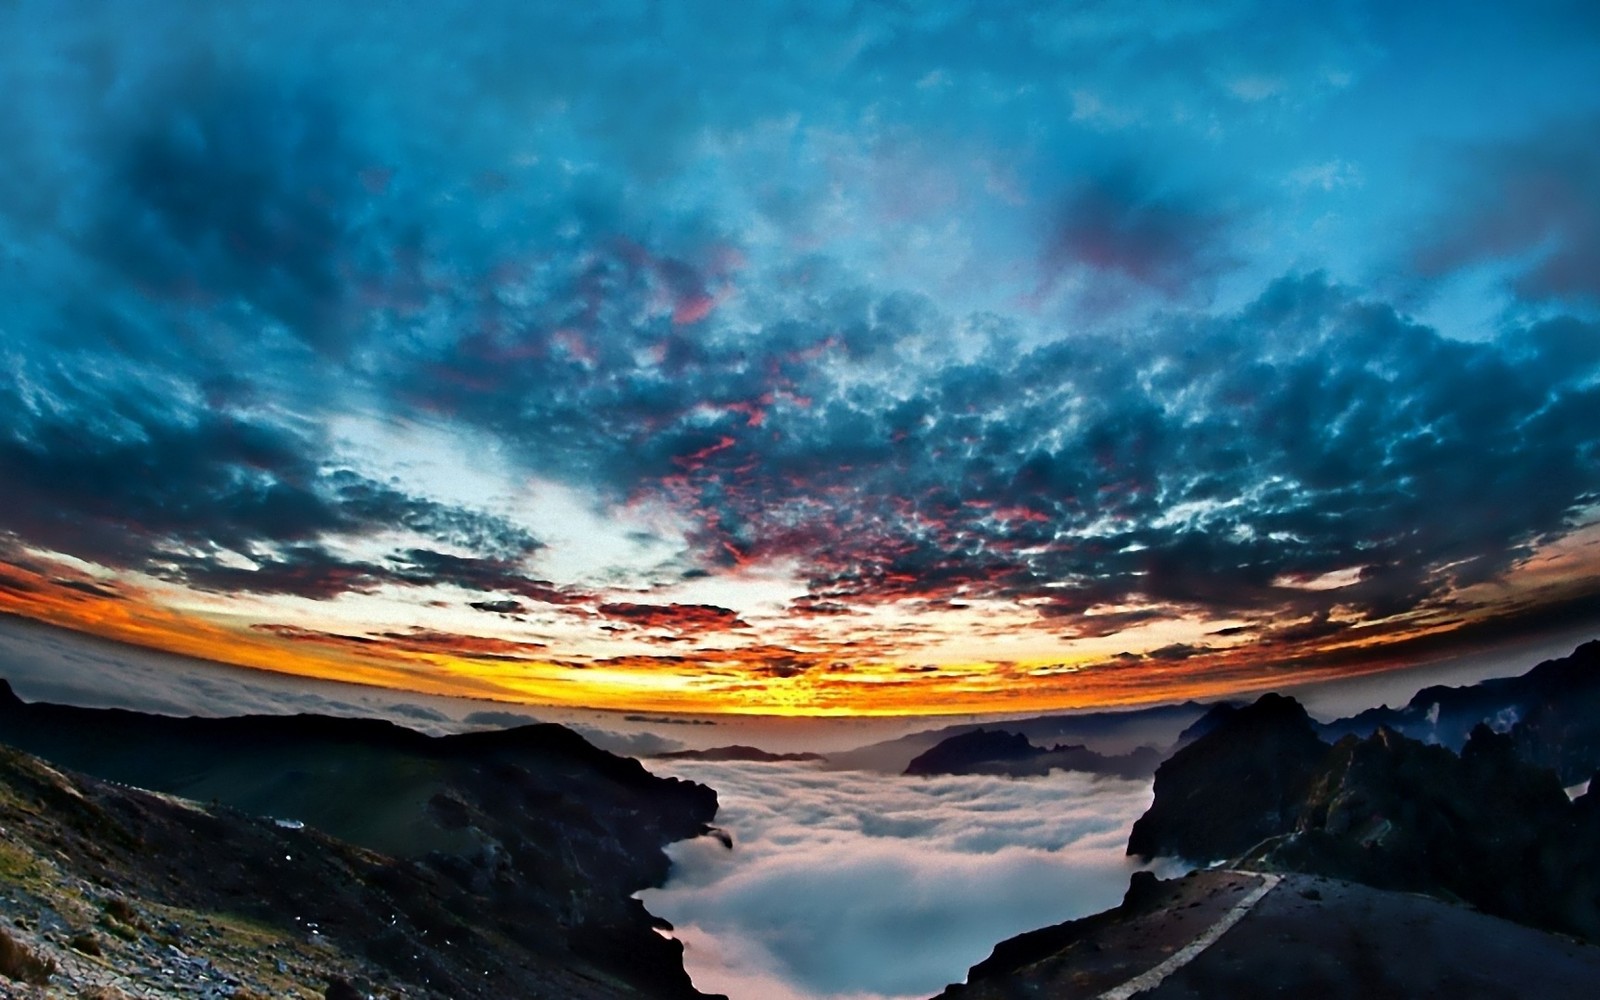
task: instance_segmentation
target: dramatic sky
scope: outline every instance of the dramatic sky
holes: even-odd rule
[[[1600,22],[1593,3],[1364,4],[660,2],[192,3],[10,0],[0,18],[0,610],[144,645],[246,665],[435,692],[572,705],[788,713],[988,711],[1127,702],[1259,688],[1381,667],[1495,637],[1571,626],[1600,602]]]

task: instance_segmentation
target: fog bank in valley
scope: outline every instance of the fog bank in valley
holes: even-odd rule
[[[1119,902],[1135,865],[1123,856],[1129,826],[1152,800],[1149,782],[1096,779],[1072,772],[1025,780],[969,776],[920,779],[852,771],[824,772],[812,764],[652,762],[652,769],[703,782],[719,790],[719,821],[735,838],[732,852],[710,837],[673,845],[674,873],[665,888],[640,894],[650,911],[671,921],[686,946],[686,964],[698,988],[743,1000],[859,1000],[930,996],[988,955],[995,943],[1020,932],[1105,909]]]

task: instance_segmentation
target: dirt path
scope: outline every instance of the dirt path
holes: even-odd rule
[[[949,987],[942,1000],[1017,1000],[1040,997],[1062,1000],[1254,1000],[1315,997],[1319,1000],[1370,1000],[1437,997],[1441,1000],[1590,1000],[1600,979],[1600,948],[1519,925],[1441,900],[1304,875],[1206,871],[1161,884],[1136,905],[1023,935],[997,947],[994,957],[972,970],[968,984]]]
[[[1260,876],[1261,884],[1249,893],[1229,910],[1215,923],[1203,931],[1190,943],[1159,964],[1125,983],[1101,994],[1098,1000],[1126,1000],[1160,986],[1166,979],[1200,956],[1246,916],[1251,909],[1279,884],[1281,876],[1266,874]]]

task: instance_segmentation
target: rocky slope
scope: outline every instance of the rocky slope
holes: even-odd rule
[[[1382,729],[1366,739],[1348,736],[1331,746],[1318,739],[1313,723],[1293,700],[1271,694],[1234,714],[1206,736],[1175,754],[1156,772],[1155,801],[1130,834],[1129,854],[1178,856],[1197,861],[1231,860],[1268,869],[1317,873],[1383,888],[1427,893],[1466,900],[1484,911],[1523,923],[1600,941],[1600,842],[1590,834],[1599,808],[1591,795],[1570,803],[1554,772],[1534,766],[1518,755],[1513,738],[1478,725],[1459,754]]]
[[[1024,734],[980,728],[949,737],[916,757],[906,767],[904,774],[915,776],[955,774],[980,774],[1015,777],[1042,776],[1053,770],[1075,771],[1127,778],[1145,777],[1154,772],[1161,759],[1160,753],[1151,747],[1140,747],[1127,754],[1115,755],[1100,754],[1082,745],[1057,745],[1047,748],[1033,745]]]
[[[17,753],[5,758],[21,789],[14,811],[0,816],[7,833],[35,822],[37,843],[20,862],[58,867],[55,877],[89,886],[79,908],[105,906],[105,892],[220,923],[241,922],[282,940],[335,948],[326,966],[388,983],[403,996],[698,997],[681,966],[681,945],[664,937],[632,893],[665,880],[665,843],[708,832],[717,797],[703,785],[652,776],[636,761],[606,754],[559,725],[432,738],[386,723],[310,716],[189,719],[23,703],[0,685],[0,741],[112,781],[180,796],[196,805],[56,772]]]
[[[1264,839],[1290,830],[1329,747],[1318,738],[1311,720],[1297,701],[1270,693],[1253,704],[1231,712],[1207,734],[1175,752],[1155,772],[1155,800],[1150,809],[1132,826],[1128,853],[1143,856],[1167,855],[1205,862],[1233,858]]]

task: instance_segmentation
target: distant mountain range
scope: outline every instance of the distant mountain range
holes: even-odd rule
[[[744,745],[731,745],[700,750],[684,750],[663,752],[650,755],[656,759],[672,759],[718,761],[778,762],[820,761],[826,759],[824,755],[809,752],[797,753],[774,753]]]
[[[826,754],[826,766],[831,769],[857,769],[903,774],[911,761],[947,739],[983,729],[1019,735],[1038,745],[1086,745],[1099,753],[1114,756],[1132,753],[1141,747],[1166,748],[1172,746],[1184,729],[1202,718],[1211,706],[1190,700],[1180,704],[1144,708],[1042,716],[993,722],[954,724],[860,747],[852,750]]]
[[[1415,739],[1461,750],[1474,728],[1481,723],[1510,736],[1520,758],[1554,771],[1565,786],[1588,780],[1600,764],[1600,639],[1582,644],[1568,657],[1544,661],[1520,676],[1494,679],[1463,687],[1432,686],[1421,690],[1400,709],[1381,707],[1319,727],[1324,738],[1335,739],[1349,734],[1368,735],[1381,727]]]
[[[39,899],[23,922],[92,930],[92,909],[114,905],[135,914],[110,930],[139,937],[136,924],[179,909],[196,914],[186,926],[244,920],[282,938],[327,946],[332,967],[352,969],[411,996],[699,999],[682,967],[680,942],[666,938],[633,893],[666,879],[666,843],[711,832],[717,795],[701,784],[652,776],[637,761],[600,751],[563,726],[546,725],[432,738],[385,722],[303,715],[202,719],[24,703],[0,681],[0,741],[71,770],[58,773],[17,752],[0,760],[0,781],[10,781],[11,797],[0,794],[0,821],[11,840],[32,829],[21,865],[66,867],[61,878],[89,879],[91,900]],[[72,771],[177,797],[179,802],[76,776]],[[55,856],[69,847],[78,861],[67,867]]]
[[[1023,734],[981,728],[948,737],[910,761],[904,773],[917,776],[968,774],[1000,775],[1014,777],[1043,776],[1055,769],[1129,778],[1145,777],[1153,773],[1162,759],[1161,753],[1150,747],[1140,747],[1125,755],[1102,755],[1080,744],[1068,745],[1058,744],[1049,748],[1035,746]]]

